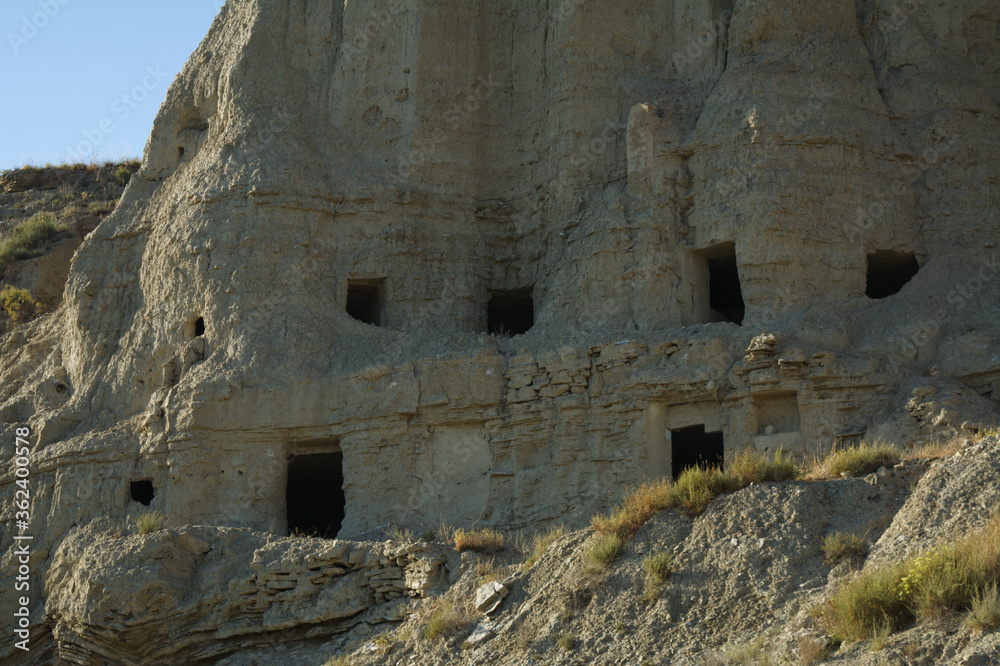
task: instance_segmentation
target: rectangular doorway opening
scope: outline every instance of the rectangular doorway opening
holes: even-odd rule
[[[704,423],[677,429],[671,429],[672,476],[676,480],[684,469],[694,466],[717,466],[722,467],[724,463],[724,444],[722,432],[706,432]]]
[[[498,290],[492,292],[487,305],[487,331],[491,334],[503,337],[518,335],[526,332],[534,325],[533,287],[526,287],[512,290]]]
[[[288,461],[286,494],[287,520],[289,534],[299,534],[329,538],[335,538],[341,527],[345,514],[346,501],[343,486],[343,453],[338,451],[290,456]]]
[[[383,279],[367,279],[363,280],[348,280],[346,307],[347,313],[353,318],[364,323],[376,326],[381,326],[383,302]]]

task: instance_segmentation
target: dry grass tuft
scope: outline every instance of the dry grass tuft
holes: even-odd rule
[[[674,558],[674,553],[667,551],[656,554],[651,554],[643,559],[643,566],[646,571],[645,592],[642,598],[646,601],[651,602],[657,598],[661,589],[670,578],[672,571],[671,565]]]
[[[530,544],[530,555],[523,565],[523,569],[527,570],[533,566],[541,557],[549,547],[553,543],[566,534],[565,526],[558,526],[550,529],[544,533],[536,534],[533,538]]]
[[[837,478],[843,475],[848,476],[860,476],[874,472],[883,466],[890,467],[900,462],[902,458],[901,453],[894,447],[882,444],[862,442],[861,444],[831,451],[826,457],[813,460],[805,471],[804,477],[811,480]]]
[[[565,651],[570,651],[575,648],[577,641],[574,635],[567,633],[558,634],[556,638],[558,645]]]
[[[610,563],[620,555],[624,548],[624,540],[615,533],[604,535],[598,535],[596,543],[585,549],[586,564],[585,568],[588,574],[599,574],[606,570]]]
[[[823,544],[824,557],[827,564],[832,566],[845,559],[849,559],[855,563],[866,557],[868,553],[868,546],[859,535],[848,533],[836,532],[825,537]]]
[[[673,484],[668,478],[647,482],[637,487],[627,494],[619,508],[608,514],[598,514],[592,518],[592,526],[603,535],[616,535],[624,540],[631,538],[655,513],[676,505]]]
[[[996,581],[981,590],[973,596],[970,609],[965,623],[971,628],[981,631],[994,628],[1000,625],[1000,595]]]
[[[455,547],[458,552],[469,551],[484,553],[493,553],[504,549],[504,538],[502,533],[498,530],[491,528],[468,529],[460,528],[454,532],[454,539]]]
[[[137,518],[136,525],[140,534],[145,535],[159,530],[163,528],[165,520],[164,515],[158,511],[145,511]]]
[[[821,662],[827,658],[829,650],[825,642],[821,641],[814,637],[807,637],[800,638],[798,646],[799,650],[800,663],[806,666]]]
[[[446,635],[450,635],[459,631],[469,623],[471,616],[468,608],[450,601],[442,601],[431,613],[420,635],[427,640],[436,640]]]

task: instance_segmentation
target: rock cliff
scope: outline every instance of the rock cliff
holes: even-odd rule
[[[32,624],[63,660],[159,663],[213,658],[279,632],[307,638],[332,622],[388,620],[396,594],[423,595],[446,555],[396,551],[373,542],[390,523],[419,530],[440,520],[531,531],[559,523],[580,527],[631,484],[748,447],[809,455],[866,437],[906,445],[979,431],[1000,409],[1000,306],[998,234],[1000,7],[990,0],[841,0],[557,1],[273,2],[229,1],[168,92],[136,172],[117,207],[76,250],[59,310],[0,338],[0,454],[13,459],[16,428],[30,427]],[[357,540],[357,545],[319,546],[312,563],[281,555],[273,539],[298,530]],[[117,571],[151,562],[130,608],[100,604]],[[163,512],[168,533],[110,542],[148,508]],[[13,522],[0,527],[4,590],[17,574]],[[300,615],[260,595],[315,586]],[[212,621],[182,622],[211,603],[232,633],[211,638]],[[14,515],[14,467],[0,476],[4,515]],[[72,573],[92,563],[86,589],[69,590]]]

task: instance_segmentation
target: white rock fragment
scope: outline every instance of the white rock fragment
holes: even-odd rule
[[[504,585],[496,581],[491,581],[479,587],[476,592],[475,601],[475,606],[478,611],[486,613],[490,613],[498,607],[500,603],[507,595],[509,591]]]

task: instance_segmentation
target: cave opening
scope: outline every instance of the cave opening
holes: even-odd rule
[[[709,281],[709,307],[728,321],[741,325],[744,319],[745,307],[736,258],[734,243],[728,243],[717,247],[714,251],[706,255],[708,267]]]
[[[383,301],[383,279],[369,279],[365,280],[348,280],[346,307],[346,312],[353,318],[364,323],[376,326],[381,326]]]
[[[671,429],[671,459],[672,475],[675,481],[684,470],[693,466],[722,466],[724,462],[724,444],[722,432],[706,432],[704,423],[677,429]]]
[[[287,472],[286,499],[288,533],[310,535],[326,538],[335,538],[340,529],[345,515],[346,501],[343,486],[343,452],[333,452],[293,455],[289,458]]]
[[[919,271],[919,266],[915,256],[911,253],[881,250],[867,254],[866,295],[872,299],[878,299],[885,298],[899,292],[912,278]]]
[[[152,500],[155,496],[155,491],[151,480],[147,479],[130,481],[130,495],[131,499],[145,506],[149,506]]]
[[[487,305],[487,330],[491,334],[503,337],[518,335],[526,332],[534,325],[533,287],[527,287],[518,289],[493,291]]]

